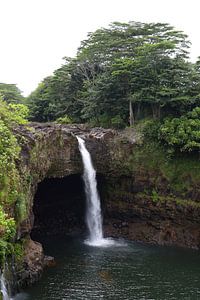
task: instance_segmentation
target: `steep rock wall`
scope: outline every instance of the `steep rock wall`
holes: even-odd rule
[[[17,133],[22,142],[21,160],[19,164],[24,187],[24,198],[19,200],[14,213],[18,218],[18,228],[17,241],[26,240],[23,244],[25,251],[20,264],[26,266],[23,277],[19,271],[17,279],[21,284],[28,284],[37,279],[45,264],[45,257],[42,252],[41,245],[30,240],[30,233],[34,225],[33,203],[38,184],[45,178],[61,178],[69,175],[82,173],[82,163],[75,135],[84,135],[87,147],[91,154],[97,172],[105,178],[102,185],[102,205],[104,216],[104,228],[106,236],[123,237],[138,241],[169,245],[175,245],[199,249],[200,245],[200,178],[186,165],[184,170],[182,162],[166,160],[162,153],[151,147],[145,147],[141,138],[132,129],[128,132],[117,132],[112,130],[96,129],[90,129],[80,125],[63,126],[51,124],[32,124],[27,128],[23,127],[19,128]],[[200,175],[200,169],[195,169],[196,173]],[[31,249],[32,256],[27,255]],[[191,164],[196,164],[196,159],[193,163],[189,160]]]

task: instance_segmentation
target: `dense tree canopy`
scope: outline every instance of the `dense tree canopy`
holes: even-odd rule
[[[33,120],[42,121],[53,121],[61,117],[66,117],[74,122],[88,122],[95,125],[122,127],[134,122],[134,119],[140,119],[145,117],[162,118],[169,115],[177,117],[183,114],[199,105],[200,89],[200,60],[193,64],[188,61],[188,51],[190,44],[185,33],[176,30],[168,24],[158,23],[151,23],[147,24],[136,22],[123,23],[115,22],[108,27],[99,29],[89,34],[87,39],[82,42],[75,58],[65,58],[65,62],[51,77],[45,78],[35,91],[29,96],[28,101]]]

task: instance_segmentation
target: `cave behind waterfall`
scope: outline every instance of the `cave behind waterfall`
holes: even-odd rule
[[[38,188],[34,198],[33,212],[34,216],[34,225],[31,234],[32,238],[36,240],[40,240],[40,237],[52,235],[75,234],[86,234],[87,232],[85,221],[86,203],[83,180],[81,174],[75,174],[60,178],[47,178],[38,184]],[[103,175],[97,174],[98,189],[101,197],[105,179]]]
[[[85,214],[85,200],[84,187],[82,179],[80,174],[76,174],[61,178],[45,178],[42,182],[38,184],[38,188],[36,194],[35,194],[33,210],[34,216],[34,226],[32,230],[32,237],[35,238],[39,235],[53,235],[75,233],[80,233],[85,231],[85,224],[84,220]]]

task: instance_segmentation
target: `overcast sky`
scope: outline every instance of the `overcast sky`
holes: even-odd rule
[[[81,40],[86,39],[87,33],[105,26],[114,21],[167,22],[185,32],[192,43],[191,52],[191,57],[193,61],[200,55],[200,19],[199,15],[200,9],[200,0],[0,0],[0,82],[14,83],[27,95],[36,88],[38,83],[45,77],[52,74],[52,72],[62,64],[62,57],[67,56],[75,56],[76,50],[79,46]]]

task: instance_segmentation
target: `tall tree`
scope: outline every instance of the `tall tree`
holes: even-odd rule
[[[54,120],[58,117],[68,115],[74,122],[91,121],[97,124],[104,124],[106,119],[108,124],[121,120],[123,124],[133,123],[135,117],[140,118],[150,114],[155,118],[159,118],[168,113],[175,115],[190,109],[198,97],[198,68],[187,62],[188,48],[190,44],[185,34],[164,23],[152,23],[148,24],[136,22],[124,23],[114,22],[107,28],[102,28],[88,35],[87,39],[82,42],[75,59],[65,58],[64,64],[54,74],[50,79],[44,81],[37,91],[29,97],[35,107],[34,115],[41,120]]]
[[[132,99],[137,99],[142,96],[143,102],[147,96],[152,107],[154,117],[160,116],[160,111],[161,103],[160,98],[166,99],[167,94],[171,99],[172,93],[172,88],[162,86],[163,76],[167,77],[166,69],[167,67],[167,62],[179,57],[179,60],[184,60],[187,56],[187,50],[189,46],[186,35],[179,31],[175,31],[173,27],[167,24],[158,23],[156,24],[151,23],[149,24],[130,22],[131,23],[122,23],[114,22],[108,29],[102,28],[90,34],[87,40],[83,41],[78,53],[77,58],[79,61],[98,64],[104,71],[114,75],[119,84],[123,85],[122,99],[129,103],[129,111],[130,119],[133,119],[132,112]],[[88,99],[85,97],[88,106],[89,99],[92,106],[94,106],[89,95],[91,88],[88,91]],[[171,81],[171,77],[168,77],[167,81]]]
[[[0,95],[2,99],[8,103],[23,103],[24,101],[24,97],[23,97],[21,92],[16,85],[17,84],[12,84],[0,83]]]

